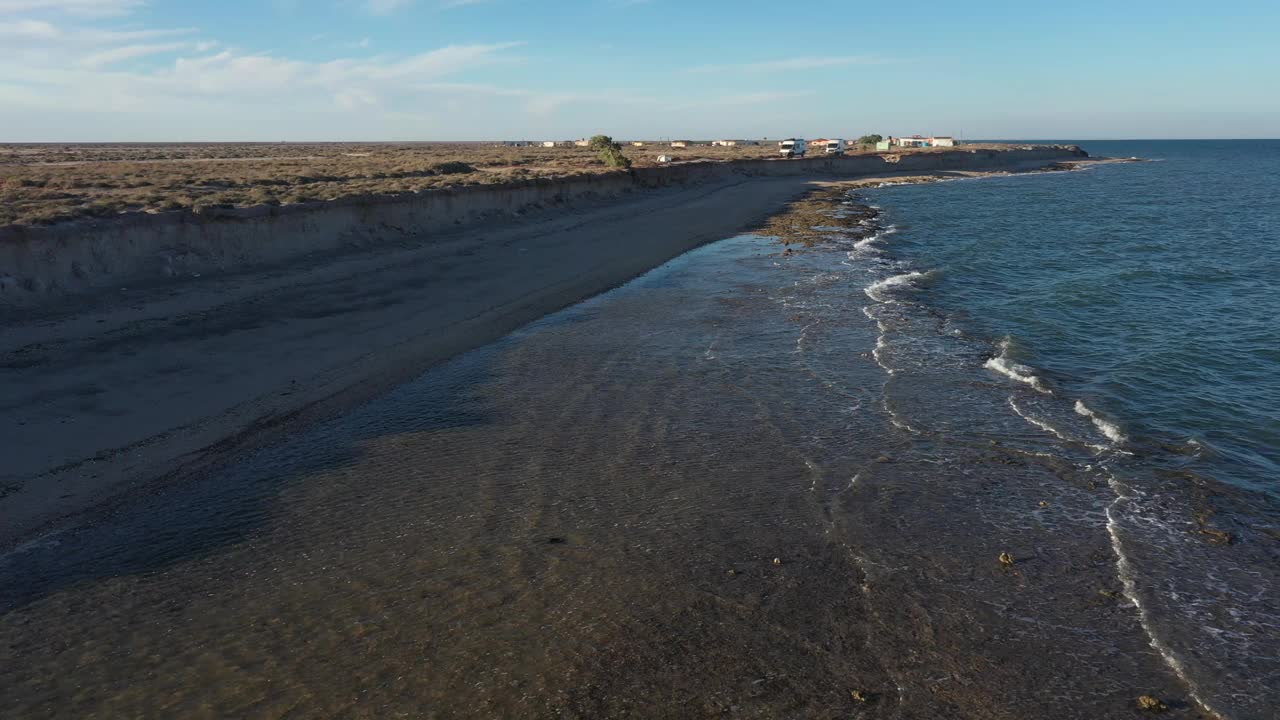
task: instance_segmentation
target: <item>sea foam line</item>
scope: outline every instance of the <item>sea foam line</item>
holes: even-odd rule
[[[895,302],[885,293],[892,289],[907,287],[908,288],[914,287],[916,281],[926,278],[930,273],[914,271],[891,276],[873,283],[864,289],[865,295],[879,303],[888,303]]]
[[[1124,435],[1119,426],[1103,418],[1089,408],[1081,401],[1077,400],[1074,406],[1075,412],[1080,415],[1088,418],[1103,435],[1117,445],[1121,445],[1127,442],[1127,437]]]
[[[999,342],[1000,354],[987,360],[984,367],[1004,375],[1009,378],[1028,385],[1039,392],[1051,395],[1053,394],[1040,377],[1036,375],[1034,369],[1016,362],[1007,356],[1012,344],[1007,338]]]
[[[897,233],[897,228],[894,224],[889,226],[878,231],[854,243],[855,250],[862,252],[879,252],[879,248],[875,247],[876,244],[884,240],[889,236]]]
[[[1022,418],[1024,421],[1049,433],[1064,441],[1071,442],[1070,438],[1048,423],[1040,420],[1023,412],[1016,403],[1013,397],[1009,397],[1008,403],[1016,415]]]
[[[1106,472],[1108,484],[1117,497],[1106,509],[1107,528],[1113,553],[1116,558],[1116,570],[1125,597],[1136,609],[1140,626],[1149,639],[1151,645],[1187,688],[1189,696],[1208,713],[1219,720],[1226,720],[1226,716],[1214,709],[1197,693],[1198,685],[1190,677],[1180,659],[1159,638],[1153,628],[1148,612],[1139,598],[1131,564],[1124,552],[1119,530],[1119,522],[1116,517],[1117,509],[1120,504],[1131,500],[1134,496],[1127,493],[1127,489],[1110,471]]]

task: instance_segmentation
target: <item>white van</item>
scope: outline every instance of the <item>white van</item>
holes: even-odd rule
[[[826,145],[825,153],[841,156],[845,153],[846,143],[844,139],[840,139],[836,140],[829,140]]]
[[[803,139],[793,139],[782,140],[779,144],[781,155],[788,158],[795,157],[804,157],[806,152],[806,141]]]

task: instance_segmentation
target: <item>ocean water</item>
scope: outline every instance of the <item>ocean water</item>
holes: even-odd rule
[[[1095,154],[1152,157],[1152,162],[864,191],[829,210],[837,217],[859,202],[880,207],[877,220],[794,254],[755,234],[727,238],[444,364],[380,399],[202,476],[177,480],[115,508],[108,518],[0,556],[0,644],[9,654],[0,690],[13,717],[652,717],[1071,718],[1134,717],[1138,695],[1159,696],[1173,718],[1273,718],[1280,703],[1280,524],[1276,488],[1276,210],[1277,144],[1084,143]]]
[[[1008,409],[1051,442],[1036,449],[1101,475],[1116,497],[1105,513],[1119,577],[1150,641],[1204,709],[1225,717],[1274,717],[1280,707],[1280,594],[1280,205],[1280,141],[1146,142],[1082,142],[1095,156],[1140,157],[1150,162],[1094,166],[1076,174],[1039,174],[880,189],[863,195],[881,208],[893,234],[873,246],[893,269],[875,288],[895,290],[888,297],[867,293],[890,308],[889,315],[913,319],[913,330],[892,329],[885,335],[901,346],[898,361],[927,376],[972,351],[1008,394]],[[934,416],[920,416],[924,434],[948,431]],[[963,349],[947,345],[942,338],[960,340]]]
[[[1152,450],[1160,446],[1193,459],[1185,463],[1226,482],[1280,495],[1280,141],[1112,142],[1083,143],[1094,155],[1150,158],[1150,164],[1096,167],[1086,172],[1047,181],[1032,177],[900,188],[872,194],[905,231],[895,241],[893,252],[938,275],[924,300],[953,314],[975,332],[1007,340],[1007,359],[1037,368],[1034,374],[1076,399],[1107,426],[1105,432],[1129,447]]]

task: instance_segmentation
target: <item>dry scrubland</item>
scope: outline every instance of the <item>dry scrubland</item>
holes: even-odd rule
[[[392,144],[346,143],[210,143],[206,144],[0,145],[0,225],[51,223],[85,217],[106,217],[129,211],[161,211],[307,202],[355,195],[409,193],[438,188],[503,183],[541,177],[546,178],[612,172],[589,148],[506,147],[489,143],[414,143]],[[776,156],[775,144],[726,148],[701,145],[677,150],[659,142],[640,147],[624,144],[623,151],[639,167],[655,165],[658,154],[672,155],[677,161],[750,159]]]
[[[480,143],[362,144],[289,144],[81,145],[0,146],[0,225],[49,223],[86,216],[108,216],[128,211],[161,211],[204,207],[299,203],[354,195],[408,193],[443,187],[503,183],[538,177],[560,177],[611,172],[589,148],[506,147]],[[724,149],[707,147],[680,153],[680,159],[726,159],[764,156],[764,148]],[[624,151],[639,166],[656,163],[659,147],[628,148]]]

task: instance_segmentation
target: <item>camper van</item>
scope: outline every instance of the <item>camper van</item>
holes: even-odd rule
[[[846,143],[844,139],[840,139],[836,140],[829,140],[826,145],[825,150],[825,154],[841,156],[844,155],[846,147]]]
[[[779,144],[781,155],[788,158],[795,157],[804,157],[806,152],[806,141],[803,139],[793,139],[782,140]]]

